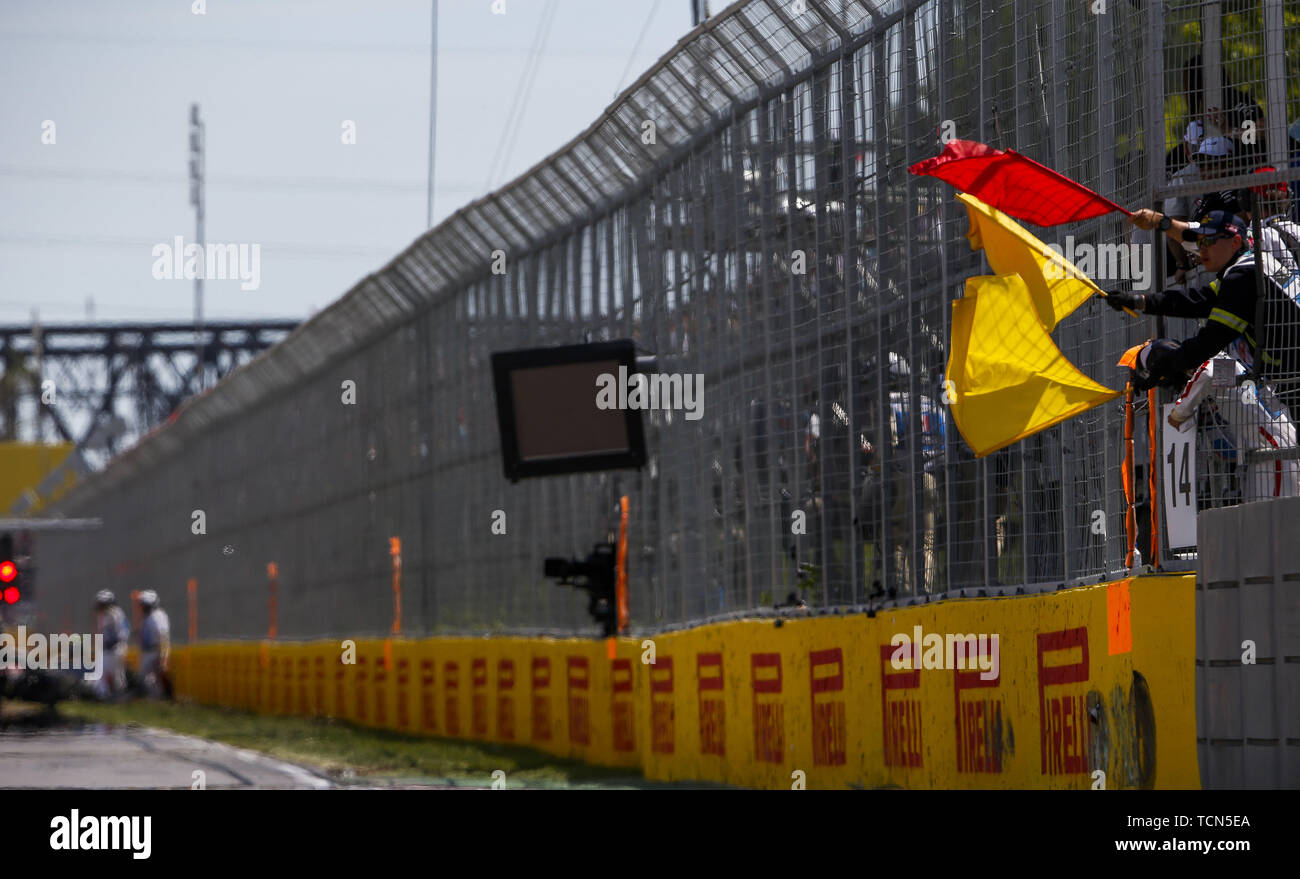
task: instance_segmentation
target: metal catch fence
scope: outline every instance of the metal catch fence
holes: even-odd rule
[[[542,579],[544,556],[583,554],[610,529],[618,497],[631,497],[630,608],[634,626],[648,631],[797,601],[823,609],[997,588],[1048,588],[1125,569],[1131,544],[1122,481],[1124,406],[1115,401],[978,460],[959,437],[942,399],[952,301],[985,259],[966,242],[966,212],[947,185],[906,171],[954,137],[1020,151],[1128,207],[1172,205],[1220,186],[1278,182],[1296,189],[1288,120],[1300,118],[1300,3],[1175,4],[1050,0],[882,2],[748,0],[718,13],[637,81],[587,131],[517,180],[458,212],[255,363],[238,372],[61,503],[61,514],[104,517],[102,532],[41,536],[40,606],[52,625],[76,625],[97,588],[155,588],[178,620],[190,578],[197,580],[200,637],[261,637],[267,632],[267,563],[276,563],[279,637],[388,632],[393,615],[389,537],[401,538],[404,632],[591,631],[583,599]],[[506,483],[501,472],[489,360],[492,351],[630,337],[667,372],[704,376],[702,409],[646,412],[650,460],[646,469]],[[1119,355],[1150,335],[1191,336],[1188,321],[1123,318],[1095,297],[1059,326],[1054,340],[1078,368],[1112,388],[1123,386]],[[1172,285],[1173,250],[1117,215],[1035,232],[1070,255],[1146,243],[1148,289]],[[1205,435],[1198,440],[1197,504],[1235,500],[1242,482]],[[1179,176],[1191,137],[1249,146],[1206,177]],[[1093,274],[1104,289],[1140,289],[1141,256]],[[1139,506],[1151,474],[1138,468]],[[1264,158],[1278,171],[1251,175]]]

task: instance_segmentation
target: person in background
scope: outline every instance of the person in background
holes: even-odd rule
[[[1278,262],[1281,268],[1269,267],[1276,280],[1286,288],[1300,272],[1300,225],[1290,218],[1290,192],[1284,183],[1240,189],[1238,196],[1241,207],[1240,216],[1248,225],[1248,237],[1253,231],[1251,224],[1255,210],[1259,212],[1261,240],[1256,248],[1252,235],[1251,246]],[[1262,166],[1253,173],[1276,172],[1273,166]]]
[[[1176,185],[1188,184],[1199,182],[1201,178],[1196,160],[1196,154],[1205,135],[1204,126],[1199,121],[1193,120],[1186,127],[1182,140],[1170,153],[1167,160],[1167,168],[1171,184]],[[1191,215],[1191,199],[1187,195],[1169,196],[1165,201],[1165,213],[1184,216]]]
[[[1208,359],[1194,370],[1171,410],[1168,419],[1171,426],[1182,429],[1182,425],[1194,417],[1199,406],[1205,405],[1212,425],[1226,428],[1237,456],[1243,500],[1247,502],[1264,498],[1300,496],[1300,460],[1261,460],[1249,458],[1251,452],[1296,448],[1296,428],[1286,410],[1277,400],[1267,385],[1258,389],[1252,384],[1242,383],[1248,371],[1238,356]],[[1213,378],[1217,360],[1218,368],[1230,368],[1233,381],[1216,385]],[[1250,462],[1241,469],[1245,460]]]
[[[1222,211],[1237,215],[1241,209],[1237,190],[1210,191],[1194,199],[1186,196],[1166,198],[1163,214],[1148,209],[1138,212],[1152,219],[1152,224],[1134,223],[1141,229],[1154,228],[1164,232],[1174,271],[1174,284],[1190,283],[1194,288],[1209,282],[1201,279],[1204,274],[1197,267],[1197,254],[1193,237],[1189,238],[1183,234],[1191,225],[1191,218],[1200,217],[1212,211]],[[1225,137],[1207,137],[1200,140],[1193,156],[1194,172],[1187,172],[1181,180],[1176,177],[1172,183],[1210,182],[1229,174],[1228,164],[1235,150],[1233,142]]]
[[[167,674],[170,651],[170,633],[168,616],[160,606],[157,594],[154,590],[145,590],[138,595],[144,619],[141,625],[140,638],[141,655],[140,673],[146,695],[150,698],[165,698],[169,692]]]
[[[819,408],[819,395],[817,391],[811,391],[809,398],[809,407],[807,411],[804,444],[805,459],[807,463],[809,484],[814,498],[820,495],[820,479],[819,458],[821,434]]]
[[[1186,163],[1171,175],[1169,183],[1175,186],[1195,184],[1203,180],[1197,159],[1199,146],[1204,138],[1204,131],[1201,123],[1194,120],[1187,125],[1182,143],[1173,150],[1172,154],[1186,157]],[[1167,237],[1166,244],[1170,257],[1166,265],[1168,275],[1173,275],[1175,283],[1184,283],[1187,273],[1192,267],[1191,257],[1179,242]],[[1164,199],[1162,208],[1164,216],[1186,221],[1192,217],[1195,198],[1189,195],[1173,195]],[[1142,234],[1144,230],[1134,229],[1134,237]],[[1135,237],[1133,243],[1143,243],[1142,239]],[[1158,241],[1158,233],[1153,233]]]
[[[103,672],[96,685],[98,698],[108,700],[119,698],[126,692],[125,660],[130,631],[130,625],[113,592],[106,589],[98,592],[96,596],[96,630],[103,638]]]
[[[889,459],[891,483],[891,540],[894,550],[895,570],[903,592],[931,593],[935,590],[938,573],[935,552],[939,501],[938,478],[942,471],[947,414],[928,396],[919,394],[919,406],[913,407],[909,390],[910,367],[902,356],[889,352],[890,396],[890,438],[892,450]],[[919,532],[922,570],[919,584],[913,576],[912,551],[912,505],[916,499],[920,501]],[[911,437],[914,417],[921,449],[913,451]]]
[[[1236,153],[1241,163],[1232,173],[1241,173],[1261,156],[1267,154],[1265,138],[1266,130],[1264,108],[1249,92],[1235,86],[1226,66],[1220,69],[1220,90],[1218,98],[1206,88],[1203,57],[1198,54],[1185,64],[1182,71],[1182,93],[1188,104],[1189,119],[1204,124],[1206,135],[1221,135],[1232,139],[1237,145]],[[1247,136],[1247,131],[1253,131],[1253,136]]]

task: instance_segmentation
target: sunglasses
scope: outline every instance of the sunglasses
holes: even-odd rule
[[[1227,235],[1219,235],[1215,236],[1199,236],[1197,239],[1197,248],[1202,249],[1207,248],[1218,242],[1226,239],[1232,237]]]

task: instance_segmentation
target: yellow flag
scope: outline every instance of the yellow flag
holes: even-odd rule
[[[1028,293],[1047,332],[1053,331],[1059,322],[1092,295],[1103,292],[1070,262],[1050,248],[1005,214],[969,194],[960,193],[956,196],[967,206],[970,228],[967,236],[973,249],[983,249],[990,265],[996,275],[1017,274],[1024,280]]]
[[[1029,286],[1020,274],[968,278],[965,297],[952,303],[951,345],[947,370],[949,406],[957,428],[979,458],[1081,413],[1119,395],[1080,372],[1059,350],[1032,304]]]

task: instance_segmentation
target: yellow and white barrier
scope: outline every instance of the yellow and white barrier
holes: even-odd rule
[[[650,779],[707,780],[752,787],[1065,788],[1199,788],[1195,707],[1194,577],[1188,575],[1147,577],[1012,598],[952,600],[861,615],[727,622],[641,640],[619,639],[611,660],[602,641],[510,638],[395,640],[357,640],[351,655],[342,642],[204,644],[176,650],[172,662],[178,696],[272,714],[324,715],[405,733],[518,744],[594,763],[641,768]],[[998,635],[984,650],[997,650],[997,677],[974,666],[954,668],[923,639],[912,667],[896,668],[895,659],[907,657],[895,636],[916,634]]]

